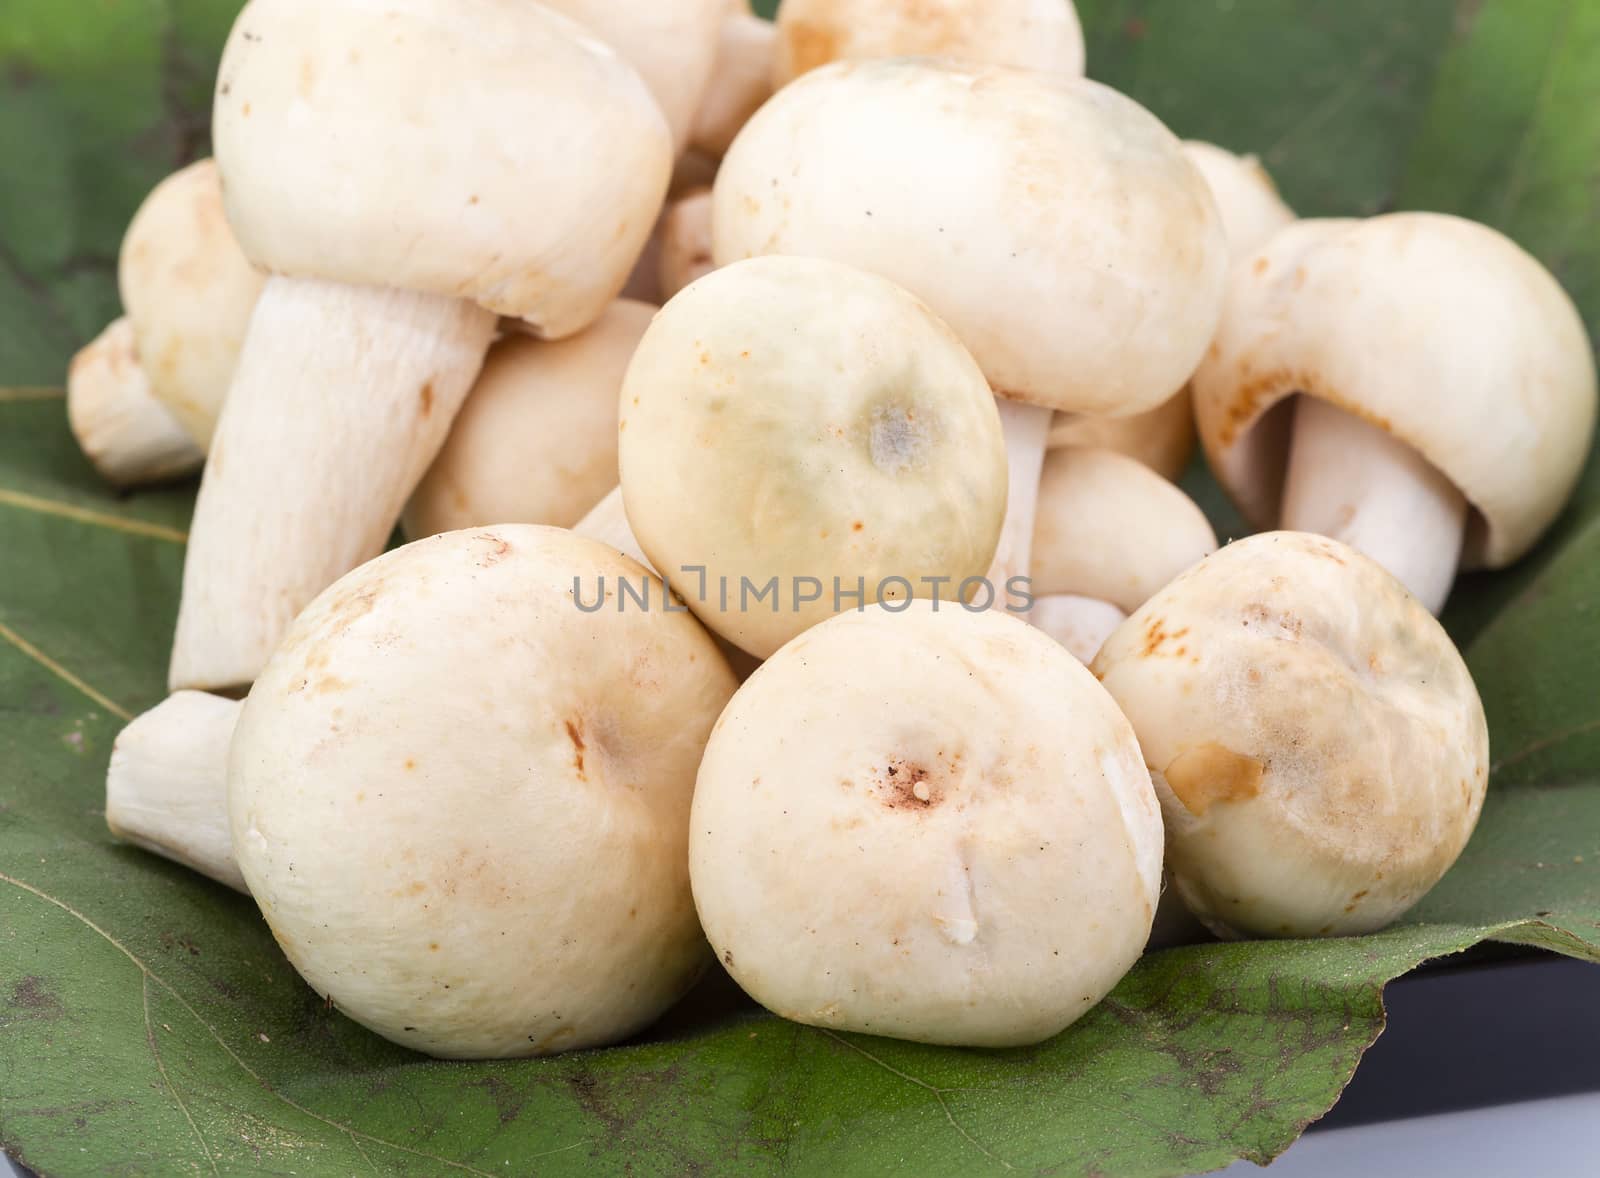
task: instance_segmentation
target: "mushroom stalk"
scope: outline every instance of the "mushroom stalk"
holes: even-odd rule
[[[1058,642],[1083,663],[1090,663],[1113,632],[1125,621],[1127,616],[1118,606],[1097,598],[1067,594],[1040,596],[1035,601],[1030,621]]]
[[[1281,520],[1284,529],[1318,534],[1337,539],[1367,555],[1395,576],[1432,614],[1440,613],[1453,583],[1463,543],[1468,506],[1461,492],[1417,451],[1387,431],[1320,399],[1301,395],[1296,406]]]
[[[243,703],[197,692],[179,692],[130,723],[115,739],[106,784],[106,821],[115,837],[181,864],[237,890],[247,890],[233,855],[226,792],[227,757]]]
[[[996,397],[1006,446],[1009,474],[1007,511],[999,543],[989,574],[997,602],[1009,602],[1008,586],[1012,578],[1029,576],[1039,486],[1053,415],[1051,409],[1001,397]]]
[[[218,427],[193,517],[170,678],[171,689],[235,690],[252,682],[299,610],[337,578],[380,553],[408,497],[439,450],[484,360],[497,318],[468,300],[280,276],[269,280],[258,303]]]
[[[147,376],[138,359],[131,322],[125,318],[117,320],[74,358],[69,371],[67,406],[70,426],[78,444],[103,479],[118,488],[150,484],[187,475],[200,467],[205,455],[170,411],[154,396]]]

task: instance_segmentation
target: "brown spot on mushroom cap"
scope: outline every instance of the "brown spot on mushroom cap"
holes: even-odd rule
[[[490,546],[489,551],[481,555],[476,563],[482,568],[489,568],[501,562],[511,551],[511,543],[495,533],[484,533],[476,537]]]
[[[879,779],[874,782],[873,791],[887,808],[898,810],[926,811],[934,808],[943,800],[944,790],[934,781],[928,768],[919,763],[894,758],[875,776]]]
[[[574,747],[574,764],[579,780],[586,780],[584,754],[587,746],[583,738],[581,726],[570,719],[565,722],[566,732]]]
[[[423,384],[419,392],[419,398],[422,416],[427,417],[431,415],[434,406],[435,394],[433,381],[429,380]]]
[[[1167,766],[1163,774],[1173,793],[1190,812],[1198,816],[1205,814],[1213,804],[1244,801],[1259,796],[1266,768],[1262,761],[1214,743],[1208,743],[1184,751]]]

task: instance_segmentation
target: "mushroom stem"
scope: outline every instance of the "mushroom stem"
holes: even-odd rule
[[[483,362],[497,318],[469,301],[299,278],[272,277],[257,306],[218,426],[193,517],[169,681],[172,689],[230,690],[252,683],[296,613],[337,578],[380,553],[408,497],[439,450]]]
[[[1066,594],[1042,596],[1036,599],[1030,618],[1033,624],[1048,634],[1086,665],[1092,661],[1106,640],[1126,619],[1127,615],[1117,606],[1097,598]]]
[[[199,468],[205,456],[173,414],[155,397],[139,360],[130,320],[118,319],[74,357],[69,370],[67,405],[70,427],[82,451],[105,481],[120,488],[156,483],[188,474]]]
[[[1297,401],[1280,526],[1340,540],[1368,556],[1394,575],[1432,614],[1440,613],[1453,583],[1464,538],[1468,504],[1459,490],[1417,451],[1387,431],[1322,400],[1302,395]]]
[[[240,891],[248,890],[233,856],[227,804],[226,777],[228,752],[243,703],[198,692],[179,692],[126,726],[114,742],[107,775],[105,816],[112,834],[120,839],[174,861]]]
[[[997,402],[1006,445],[1009,474],[1007,511],[999,543],[988,575],[997,601],[1003,603],[1013,599],[1007,589],[1012,578],[1029,576],[1039,486],[1053,415],[1052,410],[998,396]]]

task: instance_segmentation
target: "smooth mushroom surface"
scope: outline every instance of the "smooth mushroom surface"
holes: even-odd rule
[[[1280,230],[1295,220],[1295,213],[1282,199],[1271,176],[1254,155],[1239,155],[1211,143],[1187,139],[1182,145],[1184,152],[1204,177],[1217,203],[1234,263],[1253,256]]]
[[[208,451],[240,354],[252,313],[268,276],[249,262],[227,221],[219,170],[214,160],[203,159],[167,178],[147,196],[129,226],[118,257],[119,292],[135,337],[137,353],[155,398],[168,408],[203,451]]]
[[[493,340],[498,315],[521,320],[546,339],[574,335],[600,316],[627,279],[665,198],[672,165],[671,135],[660,109],[637,73],[612,50],[567,17],[523,0],[250,1],[237,18],[220,63],[213,127],[229,220],[247,257],[273,274],[262,291],[223,410],[191,527],[169,682],[172,688],[236,689],[251,682],[297,611],[338,576],[381,552],[402,508],[442,444]]]
[[[774,24],[755,15],[748,0],[729,0],[720,30],[717,52],[709,83],[696,114],[690,136],[690,148],[713,158],[721,158],[746,122],[772,94],[773,59],[778,38]]]
[[[1192,392],[1187,383],[1176,395],[1155,409],[1130,417],[1108,418],[1058,412],[1051,427],[1049,447],[1077,445],[1112,449],[1136,458],[1170,480],[1178,480],[1193,454],[1196,438]],[[1254,156],[1241,156],[1206,142],[1189,140],[1182,143],[1184,152],[1204,177],[1214,197],[1223,225],[1233,264],[1253,255],[1272,235],[1295,219],[1295,214],[1282,200],[1269,174]]]
[[[1136,459],[1169,481],[1177,481],[1187,467],[1194,451],[1196,435],[1191,391],[1186,384],[1180,392],[1155,408],[1129,417],[1110,418],[1070,413],[1056,413],[1053,418],[1048,439],[1049,449],[1067,446],[1088,447],[1111,450]]]
[[[1302,221],[1281,231],[1232,277],[1223,325],[1194,382],[1199,432],[1213,470],[1251,523],[1331,534],[1375,558],[1436,613],[1449,593],[1458,567],[1504,567],[1528,551],[1565,505],[1589,453],[1596,416],[1596,365],[1583,321],[1567,294],[1541,264],[1496,230],[1444,214],[1396,213],[1365,220]]]
[[[708,961],[689,890],[687,855],[689,800],[705,741],[736,683],[708,634],[687,612],[663,610],[660,581],[604,545],[554,528],[504,526],[437,536],[385,554],[334,584],[300,615],[247,699],[229,751],[228,804],[237,863],[282,950],[310,985],[351,1017],[394,1042],[447,1059],[531,1056],[613,1042],[649,1024],[686,990]],[[653,584],[653,608],[618,608],[616,587],[620,578]]]
[[[838,60],[914,57],[943,57],[1031,70],[1063,76],[1078,76],[1084,73],[1085,49],[1081,25],[1072,0],[781,0],[776,16],[777,38],[771,81],[776,89],[813,70]]]
[[[1134,726],[1166,819],[1168,869],[1187,907],[1224,936],[1303,937],[1355,935],[1384,928],[1422,898],[1458,857],[1476,824],[1487,786],[1489,745],[1484,711],[1469,671],[1445,632],[1423,606],[1380,566],[1336,540],[1280,531],[1232,543],[1182,575],[1140,607],[1104,645],[1092,668]]]
[[[576,20],[617,51],[643,78],[671,127],[675,154],[687,147],[695,121],[709,88],[718,59],[728,0],[648,0],[644,3],[622,3],[617,0],[541,0],[547,6]]]
[[[1005,509],[1006,467],[998,416],[982,372],[958,339],[923,303],[883,278],[823,259],[772,256],[719,269],[685,290],[658,314],[641,342],[623,386],[619,455],[626,516],[649,559],[712,630],[763,659],[801,631],[855,602],[941,594],[953,602],[964,580],[981,577],[993,555]],[[843,600],[834,585],[859,597]]]
[[[1032,620],[1086,662],[1091,661],[1107,636],[1159,589],[1217,548],[1217,539],[1203,512],[1184,492],[1137,461],[1110,450],[1070,447],[1051,450],[1043,469],[1033,544],[1032,591],[1037,600]]]
[[[135,333],[126,317],[114,321],[102,334],[76,354],[68,371],[66,400],[69,426],[81,450],[104,480],[118,489],[157,483],[195,472],[204,460],[204,453],[169,409],[154,396],[138,354]]]
[[[971,349],[1002,406],[1011,472],[1006,526],[990,578],[1000,584],[1027,573],[1037,487],[1053,410],[1122,417],[1156,408],[1187,382],[1215,332],[1226,278],[1227,246],[1215,201],[1175,136],[1139,104],[1095,82],[1008,68],[922,59],[840,62],[811,72],[781,90],[754,116],[726,156],[713,190],[713,260],[720,265],[762,253],[825,256],[883,275],[927,302]]]
[[[661,247],[658,263],[658,289],[662,300],[670,300],[684,288],[714,269],[712,258],[712,197],[710,188],[701,188],[687,194],[669,204],[660,227]]]
[[[1160,887],[1162,836],[1159,809],[1131,727],[1087,669],[1042,633],[1015,618],[917,600],[898,613],[883,608],[840,614],[784,647],[739,690],[714,729],[695,785],[689,865],[696,904],[707,936],[724,967],[751,996],[782,1017],[822,1027],[943,1044],[997,1047],[1036,1043],[1057,1033],[1091,1009],[1133,965],[1148,939]]]
[[[618,483],[617,446],[618,397],[627,366],[656,309],[644,303],[618,299],[588,330],[562,341],[544,341],[513,333],[496,343],[438,455],[413,494],[401,520],[408,539],[494,523],[531,523],[570,528]]]

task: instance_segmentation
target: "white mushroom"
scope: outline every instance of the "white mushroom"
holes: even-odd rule
[[[576,24],[538,4],[485,0],[396,0],[379,6],[351,0],[251,0],[238,17],[220,68],[214,126],[230,221],[248,257],[272,272],[253,318],[196,505],[170,676],[172,687],[232,688],[251,681],[296,612],[329,582],[380,551],[407,498],[437,451],[490,346],[497,313],[525,320],[549,339],[574,334],[599,316],[627,278],[666,191],[671,165],[671,138],[658,106],[633,70]]]
[[[620,486],[615,488],[572,528],[575,534],[596,540],[637,562],[654,573],[654,569],[634,535],[626,514]],[[740,649],[721,636],[713,634],[714,639],[737,679],[742,682],[749,677],[762,661]]]
[[[208,450],[266,274],[251,266],[227,222],[218,167],[206,158],[168,177],[148,195],[129,226],[119,256],[119,289],[152,394],[177,418],[202,450]]]
[[[1177,480],[1189,463],[1196,437],[1192,393],[1187,383],[1181,391],[1160,407],[1132,417],[1109,418],[1057,413],[1049,438],[1050,447],[1077,445],[1111,449],[1138,459],[1170,480]],[[1296,219],[1293,211],[1282,201],[1271,178],[1254,156],[1241,156],[1202,141],[1184,141],[1182,149],[1205,178],[1219,209],[1233,264],[1252,256],[1272,235]]]
[[[153,395],[145,370],[140,364],[132,325],[121,317],[75,356],[68,371],[67,408],[70,427],[81,450],[104,480],[116,487],[131,487],[180,477],[199,469],[205,455],[172,413]]]
[[[1524,555],[1556,517],[1575,485],[1590,449],[1596,414],[1595,361],[1582,319],[1559,283],[1535,260],[1495,230],[1450,216],[1402,212],[1362,221],[1302,221],[1282,231],[1232,277],[1223,327],[1195,382],[1198,427],[1213,469],[1251,522],[1325,533],[1348,542],[1393,572],[1434,613],[1443,606],[1459,565],[1500,568]]]
[[[681,153],[688,144],[697,115],[712,80],[728,0],[648,0],[644,3],[620,3],[616,0],[543,0],[544,4],[575,19],[616,50],[642,76],[665,115],[672,132],[675,153]]]
[[[669,204],[660,227],[661,247],[659,258],[659,292],[664,301],[673,298],[685,287],[713,270],[712,253],[712,194],[708,187],[693,191]]]
[[[711,629],[757,657],[766,657],[790,638],[842,608],[940,593],[952,602],[968,579],[980,578],[993,554],[1005,508],[1006,469],[998,416],[981,371],[955,335],[922,303],[887,280],[829,260],[774,256],[719,269],[685,290],[658,314],[641,343],[624,382],[619,456],[626,515],[650,560]]]
[[[1073,0],[781,0],[776,17],[778,39],[773,70],[773,88],[780,88],[803,74],[838,60],[910,57],[946,57],[984,64],[1010,66],[1063,76],[1083,75],[1086,55],[1082,31]]]
[[[970,348],[1000,400],[1011,465],[1008,517],[991,579],[1002,584],[1027,572],[1037,484],[1053,410],[1112,416],[1136,414],[1163,404],[1190,377],[1215,331],[1228,264],[1221,222],[1205,182],[1166,127],[1130,99],[1086,80],[946,61],[889,60],[839,63],[812,72],[781,90],[751,119],[724,161],[714,189],[714,261],[721,264],[764,253],[824,255],[881,274],[925,300]]]
[[[251,892],[282,950],[310,985],[358,1022],[405,1046],[451,1059],[531,1056],[614,1042],[649,1024],[686,990],[708,960],[688,887],[687,842],[691,790],[706,738],[736,683],[708,634],[683,610],[666,610],[663,583],[603,545],[557,529],[518,525],[449,533],[395,550],[340,579],[299,616],[243,706],[183,693],[132,724],[119,739],[108,782],[108,818],[119,835]],[[623,579],[651,596],[650,609],[617,603]]]
[[[1160,884],[1162,836],[1158,805],[1130,726],[1087,670],[1045,635],[1013,618],[918,600],[901,615],[877,608],[839,615],[778,651],[737,693],[714,730],[697,778],[691,824],[690,867],[696,905],[712,947],[737,983],[778,1015],[817,1026],[946,1044],[1004,1047],[1043,1041],[1089,1011],[1135,963],[1148,938]]]
[[[1185,140],[1182,145],[1184,152],[1204,177],[1216,201],[1234,264],[1253,256],[1280,230],[1295,220],[1295,213],[1282,199],[1272,178],[1255,155],[1239,155],[1205,141]]]
[[[107,775],[105,818],[112,833],[120,839],[184,865],[239,891],[247,890],[233,853],[227,807],[226,774],[228,752],[242,706],[241,702],[187,690],[175,694],[125,727],[114,743]]]
[[[1037,599],[1032,620],[1085,662],[1091,661],[1108,635],[1160,588],[1217,548],[1216,536],[1202,512],[1184,492],[1137,461],[1109,450],[1070,447],[1051,450],[1043,470],[1033,544],[1032,591]]]
[[[496,523],[530,523],[571,527],[617,484],[617,400],[626,368],[656,308],[643,303],[618,299],[597,322],[578,335],[562,341],[540,341],[517,333],[500,340],[493,348],[442,449],[413,494],[401,521],[407,537],[414,539],[443,532]]]
[[[1435,884],[1465,846],[1481,810],[1488,773],[1488,734],[1482,706],[1468,670],[1442,628],[1396,579],[1356,551],[1328,538],[1287,532],[1263,534],[1228,546],[1173,581],[1133,614],[1103,647],[1092,668],[1133,724],[1167,818],[1168,867],[1184,902],[1216,931],[1232,935],[1327,936],[1369,933],[1397,919]]]
[[[1187,384],[1180,392],[1155,408],[1133,416],[1116,418],[1069,413],[1055,413],[1047,442],[1050,449],[1072,446],[1113,450],[1139,461],[1168,480],[1176,481],[1187,467],[1193,454],[1196,436],[1191,392]]]
[[[755,15],[748,0],[729,0],[720,30],[718,47],[710,82],[696,114],[690,138],[691,148],[713,158],[721,158],[745,123],[772,94],[773,59],[777,38],[774,24]]]

